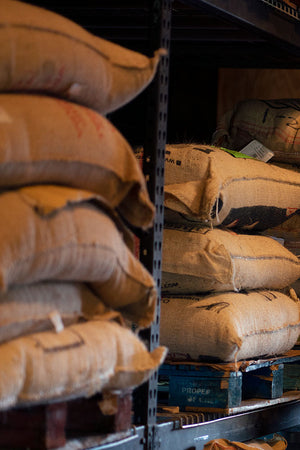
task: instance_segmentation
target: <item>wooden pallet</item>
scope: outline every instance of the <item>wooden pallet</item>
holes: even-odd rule
[[[253,409],[257,403],[256,399],[267,399],[268,401],[281,398],[284,392],[297,390],[298,377],[289,377],[290,364],[293,364],[293,374],[300,369],[300,349],[294,349],[280,357],[258,360],[240,361],[236,363],[217,363],[168,361],[162,365],[159,372],[158,399],[160,403],[179,407],[181,411],[200,411],[233,413],[240,412],[242,408]]]
[[[116,394],[96,395],[88,399],[83,398],[64,402],[41,405],[25,408],[17,408],[0,412],[0,448],[10,450],[14,449],[39,450],[59,448],[65,446],[67,440],[84,436],[114,433],[119,433],[130,429],[131,425],[132,396],[130,392]]]
[[[300,391],[287,391],[280,398],[272,399],[254,399],[242,400],[239,406],[228,408],[218,408],[196,407],[188,406],[183,409],[178,407],[172,407],[178,409],[172,412],[165,408],[170,408],[170,406],[159,404],[158,409],[157,420],[160,424],[162,422],[171,421],[175,423],[175,427],[178,426],[187,425],[209,421],[256,410],[271,406],[275,406],[277,405],[300,400]]]

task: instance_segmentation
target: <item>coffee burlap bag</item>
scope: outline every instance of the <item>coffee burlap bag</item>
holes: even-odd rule
[[[79,281],[88,282],[106,305],[114,309],[119,309],[131,320],[137,321],[140,326],[148,326],[153,319],[156,300],[155,280],[125,244],[122,233],[112,218],[100,205],[93,203],[98,199],[91,192],[56,186],[31,186],[15,191],[5,192],[0,195],[0,286],[3,292],[13,285],[28,284],[46,280]]]
[[[147,380],[163,361],[166,351],[165,347],[158,347],[150,353],[136,335],[129,329],[114,322],[103,321],[91,321],[81,324],[71,325],[59,333],[48,331],[33,334],[15,339],[0,346],[0,409],[6,409],[15,406],[31,405],[46,403],[50,401],[62,401],[79,397],[87,397],[107,389],[121,390],[135,387]]]
[[[165,228],[163,235],[162,262],[162,292],[173,294],[192,294],[215,291],[238,291],[246,289],[280,289],[289,285],[300,277],[300,259],[278,242],[270,237],[255,235],[238,234],[222,229],[199,228],[188,230],[180,228],[170,229]]]
[[[271,291],[263,290],[240,293],[231,292],[214,294],[200,297],[190,296],[163,297],[161,308],[160,335],[160,342],[169,349],[170,357],[176,359],[180,356],[195,360],[201,358],[216,359],[229,362],[264,356],[279,355],[291,349],[295,344],[300,333],[299,300],[295,297],[290,297],[278,291]]]
[[[287,448],[288,444],[285,438],[279,434],[275,434],[270,438],[257,439],[249,441],[243,442],[230,441],[226,439],[217,439],[210,441],[204,445],[204,450],[266,450],[284,450]]]
[[[279,225],[271,228],[269,228],[263,232],[263,234],[289,240],[296,240],[300,238],[300,214],[295,214],[297,215],[294,215],[286,221]]]
[[[274,153],[272,160],[277,161],[300,164],[300,138],[299,134],[300,126],[300,99],[280,99],[270,100],[248,99],[237,103],[234,109],[228,112],[222,117],[212,138],[212,144],[225,147],[235,150],[240,151],[253,140],[257,140]]]
[[[25,335],[47,330],[52,330],[61,331],[64,327],[77,322],[101,317],[102,321],[111,318],[122,321],[120,313],[106,307],[85,283],[49,282],[42,282],[29,285],[14,286],[7,291],[0,293],[0,343]]]
[[[199,144],[187,144],[185,145],[168,145],[166,149],[165,178],[165,192],[166,222],[172,222],[193,223],[198,222],[214,226],[222,225],[231,228],[238,228],[244,230],[262,230],[279,225],[300,211],[300,173],[278,167],[253,159],[236,157],[216,147]]]
[[[104,114],[119,108],[137,96],[153,79],[161,55],[166,53],[162,50],[158,50],[152,59],[148,57],[115,44],[94,35],[72,21],[54,12],[27,3],[14,0],[1,0],[0,7],[0,38],[1,42],[0,55],[0,91],[28,91],[45,92],[59,96],[77,103],[83,104]]]
[[[40,95],[0,94],[0,186],[5,188],[33,184],[59,184],[89,190],[102,195],[113,208],[117,208],[127,221],[137,227],[148,228],[153,224],[154,206],[150,201],[144,176],[128,142],[106,118],[92,110],[63,100]]]

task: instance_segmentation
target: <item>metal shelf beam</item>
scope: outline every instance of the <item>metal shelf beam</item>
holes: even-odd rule
[[[280,46],[284,47],[291,53],[300,57],[300,30],[299,21],[282,12],[261,0],[182,0],[182,3],[192,5],[224,19],[235,22],[244,27],[249,28]]]
[[[183,426],[178,428],[174,428],[174,424],[169,422],[160,424],[156,427],[153,448],[161,450],[177,449],[178,450],[203,450],[205,444],[211,440],[219,438],[227,439],[241,442],[268,435],[298,425],[300,420],[300,401],[296,401],[279,405],[264,408],[250,412],[198,424]]]

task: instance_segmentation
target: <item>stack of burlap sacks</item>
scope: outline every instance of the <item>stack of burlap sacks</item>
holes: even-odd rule
[[[163,360],[167,349],[158,346],[151,354],[132,329],[148,327],[154,318],[156,299],[156,286],[152,277],[132,252],[132,233],[123,223],[123,219],[134,228],[147,230],[153,224],[154,206],[149,199],[143,174],[127,141],[103,115],[125,105],[150,83],[156,71],[160,52],[151,59],[94,36],[64,17],[28,4],[10,0],[2,0],[0,4],[0,184],[1,188],[0,201],[0,410],[16,406],[40,404],[83,396],[87,397],[99,392],[132,389],[145,381]]]
[[[300,277],[300,259],[272,237],[260,235],[262,231],[281,224],[290,216],[300,211],[300,173],[253,159],[242,157],[215,146],[197,144],[167,145],[165,172],[165,222],[163,246],[162,277],[161,343],[169,348],[169,357],[174,360],[182,359],[199,360],[220,360],[228,362],[282,354],[292,348],[298,339],[300,327],[299,301],[294,291],[287,288]]]
[[[275,433],[272,437],[269,436],[244,442],[230,441],[227,439],[215,439],[208,442],[204,445],[203,450],[222,450],[226,449],[235,450],[285,450],[288,446],[286,439],[280,434]]]
[[[233,109],[229,111],[220,119],[213,137],[213,144],[240,151],[254,139],[260,142],[274,153],[270,163],[300,173],[300,99],[281,99],[269,100],[249,99],[237,103]],[[269,229],[263,231],[263,234],[280,239],[285,247],[298,256],[300,255],[300,212],[294,210],[291,203],[287,213],[291,215],[282,223]],[[299,297],[300,295],[300,280],[298,280],[292,285]]]

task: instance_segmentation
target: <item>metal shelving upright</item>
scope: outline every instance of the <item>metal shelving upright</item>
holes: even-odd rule
[[[148,428],[147,437],[145,444],[147,449],[167,450],[171,448],[178,450],[202,450],[207,441],[220,437],[238,441],[243,441],[267,435],[274,432],[292,427],[300,424],[300,400],[262,408],[249,412],[206,422],[187,425],[182,425],[178,422],[168,422],[157,424],[153,420],[153,415],[145,422]],[[247,32],[255,33],[258,41],[279,49],[277,59],[273,56],[267,66],[276,67],[300,67],[300,17],[296,11],[292,11],[284,6],[281,11],[277,1],[274,9],[271,1],[257,0],[250,2],[241,0],[181,0],[182,4],[190,5],[208,14],[236,24]],[[156,161],[152,159],[154,165],[147,175],[163,173],[163,164],[162,160],[163,148],[153,140],[149,146],[148,157],[151,161],[151,152],[158,155]],[[161,214],[163,210],[163,191],[155,201],[158,217],[159,228],[162,222]],[[158,342],[159,331],[158,327],[159,319],[159,308],[158,310],[156,324],[151,330],[149,343]],[[160,282],[160,262],[158,253],[152,260],[158,282]],[[167,87],[164,77],[158,77],[158,83],[154,88],[159,92],[162,88],[167,96]],[[166,124],[160,122],[162,117],[157,109],[156,119],[159,127],[162,126],[166,132]],[[160,229],[157,242],[154,234],[152,243],[161,246],[161,240]],[[256,62],[253,58],[247,61],[246,66],[256,66]],[[160,6],[164,12],[170,6],[162,3]],[[163,175],[159,185],[156,189],[161,190]],[[147,401],[152,402],[151,390]],[[171,56],[172,54],[172,26],[171,28]],[[152,389],[156,390],[155,383]]]

